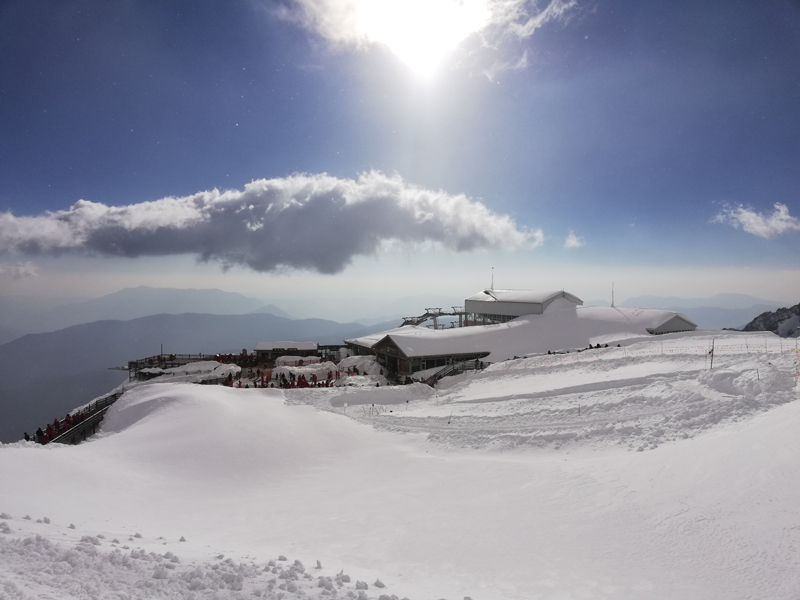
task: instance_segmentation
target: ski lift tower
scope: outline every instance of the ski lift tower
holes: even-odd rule
[[[438,317],[443,315],[441,307],[437,307],[435,308],[426,308],[426,314],[433,318],[433,330],[439,329],[438,322]]]

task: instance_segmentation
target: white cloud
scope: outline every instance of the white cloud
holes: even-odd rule
[[[416,71],[425,74],[430,73],[447,53],[473,34],[479,34],[487,46],[495,46],[505,37],[527,38],[547,22],[566,18],[577,5],[577,0],[550,0],[544,9],[539,10],[536,3],[528,0],[295,0],[296,11],[283,6],[280,16],[298,23],[319,34],[335,46],[363,47],[371,43],[383,43]],[[500,62],[495,63],[491,70],[495,73],[505,65],[509,68],[521,68],[525,61]]]
[[[38,275],[38,267],[30,262],[23,262],[25,263],[10,264],[0,263],[0,279],[11,279],[15,280],[39,276]]]
[[[496,61],[491,65],[483,70],[483,74],[491,81],[495,81],[498,74],[509,71],[525,69],[528,65],[528,56],[526,50],[518,59],[511,61]]]
[[[741,205],[735,206],[726,205],[721,213],[715,216],[714,221],[728,224],[760,237],[768,238],[792,231],[800,231],[800,220],[790,215],[787,205],[780,203],[775,203],[773,212],[769,215],[758,213],[751,209],[745,208]]]
[[[253,181],[242,190],[207,191],[180,198],[171,197],[119,207],[81,200],[68,209],[31,217],[16,217],[10,213],[0,213],[0,253],[55,256],[70,253],[133,257],[194,254],[204,261],[219,261],[225,268],[243,264],[257,271],[276,271],[288,268],[330,273],[340,272],[357,256],[371,256],[392,245],[416,247],[432,244],[457,252],[481,249],[507,249],[541,246],[543,239],[542,231],[518,227],[511,217],[494,213],[481,201],[416,186],[396,177],[373,171],[360,175],[356,180],[335,178],[326,174],[297,174],[287,178]]]
[[[570,229],[565,241],[564,247],[570,249],[575,248],[579,248],[585,245],[585,242],[583,238],[578,236]]]

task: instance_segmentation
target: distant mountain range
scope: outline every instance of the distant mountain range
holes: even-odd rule
[[[739,328],[762,312],[772,310],[781,306],[780,302],[762,299],[742,294],[720,294],[707,298],[688,298],[645,296],[629,298],[620,306],[644,308],[651,308],[675,311],[684,314],[697,324],[699,328],[706,329]]]
[[[252,351],[256,342],[280,340],[311,341],[336,344],[346,339],[385,330],[400,325],[397,321],[382,323],[369,327],[356,323],[343,324],[321,319],[291,320],[269,314],[217,315],[188,313],[176,315],[162,314],[123,321],[106,320],[73,326],[59,331],[27,335],[0,346],[0,441],[6,442],[19,440],[25,430],[29,432],[108,391],[126,379],[128,372],[110,371],[111,367],[125,366],[129,360],[159,354],[162,342],[165,353],[210,353]]]
[[[621,306],[644,308],[655,308],[672,310],[676,308],[685,309],[713,307],[733,310],[738,309],[748,309],[756,305],[779,307],[786,303],[762,299],[743,294],[719,294],[706,298],[689,298],[646,296],[632,297],[623,302]]]
[[[177,289],[140,286],[121,290],[98,298],[66,304],[45,310],[41,310],[15,298],[0,297],[0,343],[4,343],[28,333],[38,333],[57,330],[71,326],[101,320],[128,320],[156,314],[177,314],[188,313],[229,315],[255,313],[271,314],[285,318],[292,318],[289,314],[273,304],[267,304],[263,301],[238,294],[215,289]]]

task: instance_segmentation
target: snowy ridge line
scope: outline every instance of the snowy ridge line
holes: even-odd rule
[[[614,347],[595,349],[586,349],[564,353],[527,355],[522,358],[535,358],[550,361],[561,361],[569,359],[578,360],[587,353],[604,356],[612,355],[633,356],[651,356],[663,354],[675,354],[702,355],[711,350],[711,345],[706,349],[696,346],[676,346],[671,344],[664,347],[654,341],[656,348],[652,348],[650,344],[638,344],[631,346]],[[787,352],[796,353],[797,349],[782,343],[777,349],[778,344],[773,341],[771,345],[749,344],[717,344],[714,348],[714,354],[748,354],[761,351],[766,354]]]
[[[96,433],[98,424],[103,420],[106,411],[113,404],[127,391],[134,388],[155,383],[170,383],[174,384],[189,383],[211,385],[223,385],[229,374],[235,374],[242,371],[237,365],[225,364],[214,361],[203,361],[190,363],[167,369],[159,369],[163,374],[159,377],[144,381],[125,381],[113,390],[95,398],[87,403],[69,411],[70,416],[80,412],[88,412],[84,420],[68,429],[62,429],[66,419],[59,420],[59,434],[46,443],[53,443],[74,444]],[[86,433],[91,426],[92,433]],[[78,440],[79,434],[82,439]]]
[[[706,349],[693,346],[682,347],[670,346],[662,348],[654,348],[628,347],[587,350],[562,354],[528,355],[519,359],[511,359],[489,365],[487,369],[492,370],[497,369],[499,365],[505,365],[515,360],[536,360],[538,364],[545,366],[553,364],[560,365],[566,363],[593,362],[597,360],[615,360],[621,358],[634,357],[673,356],[678,357],[682,355],[693,357],[710,357],[711,346]],[[800,355],[800,350],[797,351],[793,348],[772,348],[773,351],[750,347],[743,345],[717,345],[712,353],[716,356],[725,355],[736,355],[761,354],[765,356],[782,354],[787,353]]]

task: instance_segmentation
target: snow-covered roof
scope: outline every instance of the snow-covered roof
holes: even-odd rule
[[[415,329],[426,329],[415,326],[402,326],[389,330],[375,333],[356,338],[344,340],[347,344],[357,345],[366,348],[371,348],[385,337],[390,334],[407,330],[412,328]]]
[[[681,313],[674,313],[672,316],[654,328],[648,328],[648,332],[652,334],[660,334],[679,331],[689,331],[697,328],[697,324]]]
[[[549,291],[525,290],[485,290],[465,299],[469,301],[498,302],[507,302],[520,303],[541,304],[545,305],[557,298],[564,298],[578,305],[582,305],[583,301],[576,296],[563,290]]]
[[[533,353],[542,353],[567,348],[583,348],[589,344],[610,343],[625,339],[650,336],[679,315],[673,311],[619,307],[580,307],[575,310],[553,311],[538,315],[525,316],[500,324],[435,330],[417,326],[407,326],[347,341],[368,348],[388,337],[406,357],[450,355],[489,352],[488,361],[493,362]],[[692,329],[694,324],[683,316],[679,330]]]
[[[510,318],[533,314],[543,314],[550,305],[558,305],[559,309],[576,307],[583,304],[582,300],[572,294],[562,290],[554,291],[518,290],[493,290],[489,289],[465,299],[465,309],[467,313],[471,313],[487,315],[498,315]]]
[[[279,341],[278,341],[273,342],[260,342],[255,345],[255,351],[295,350],[301,350],[316,351],[318,347],[318,344],[314,342]]]

